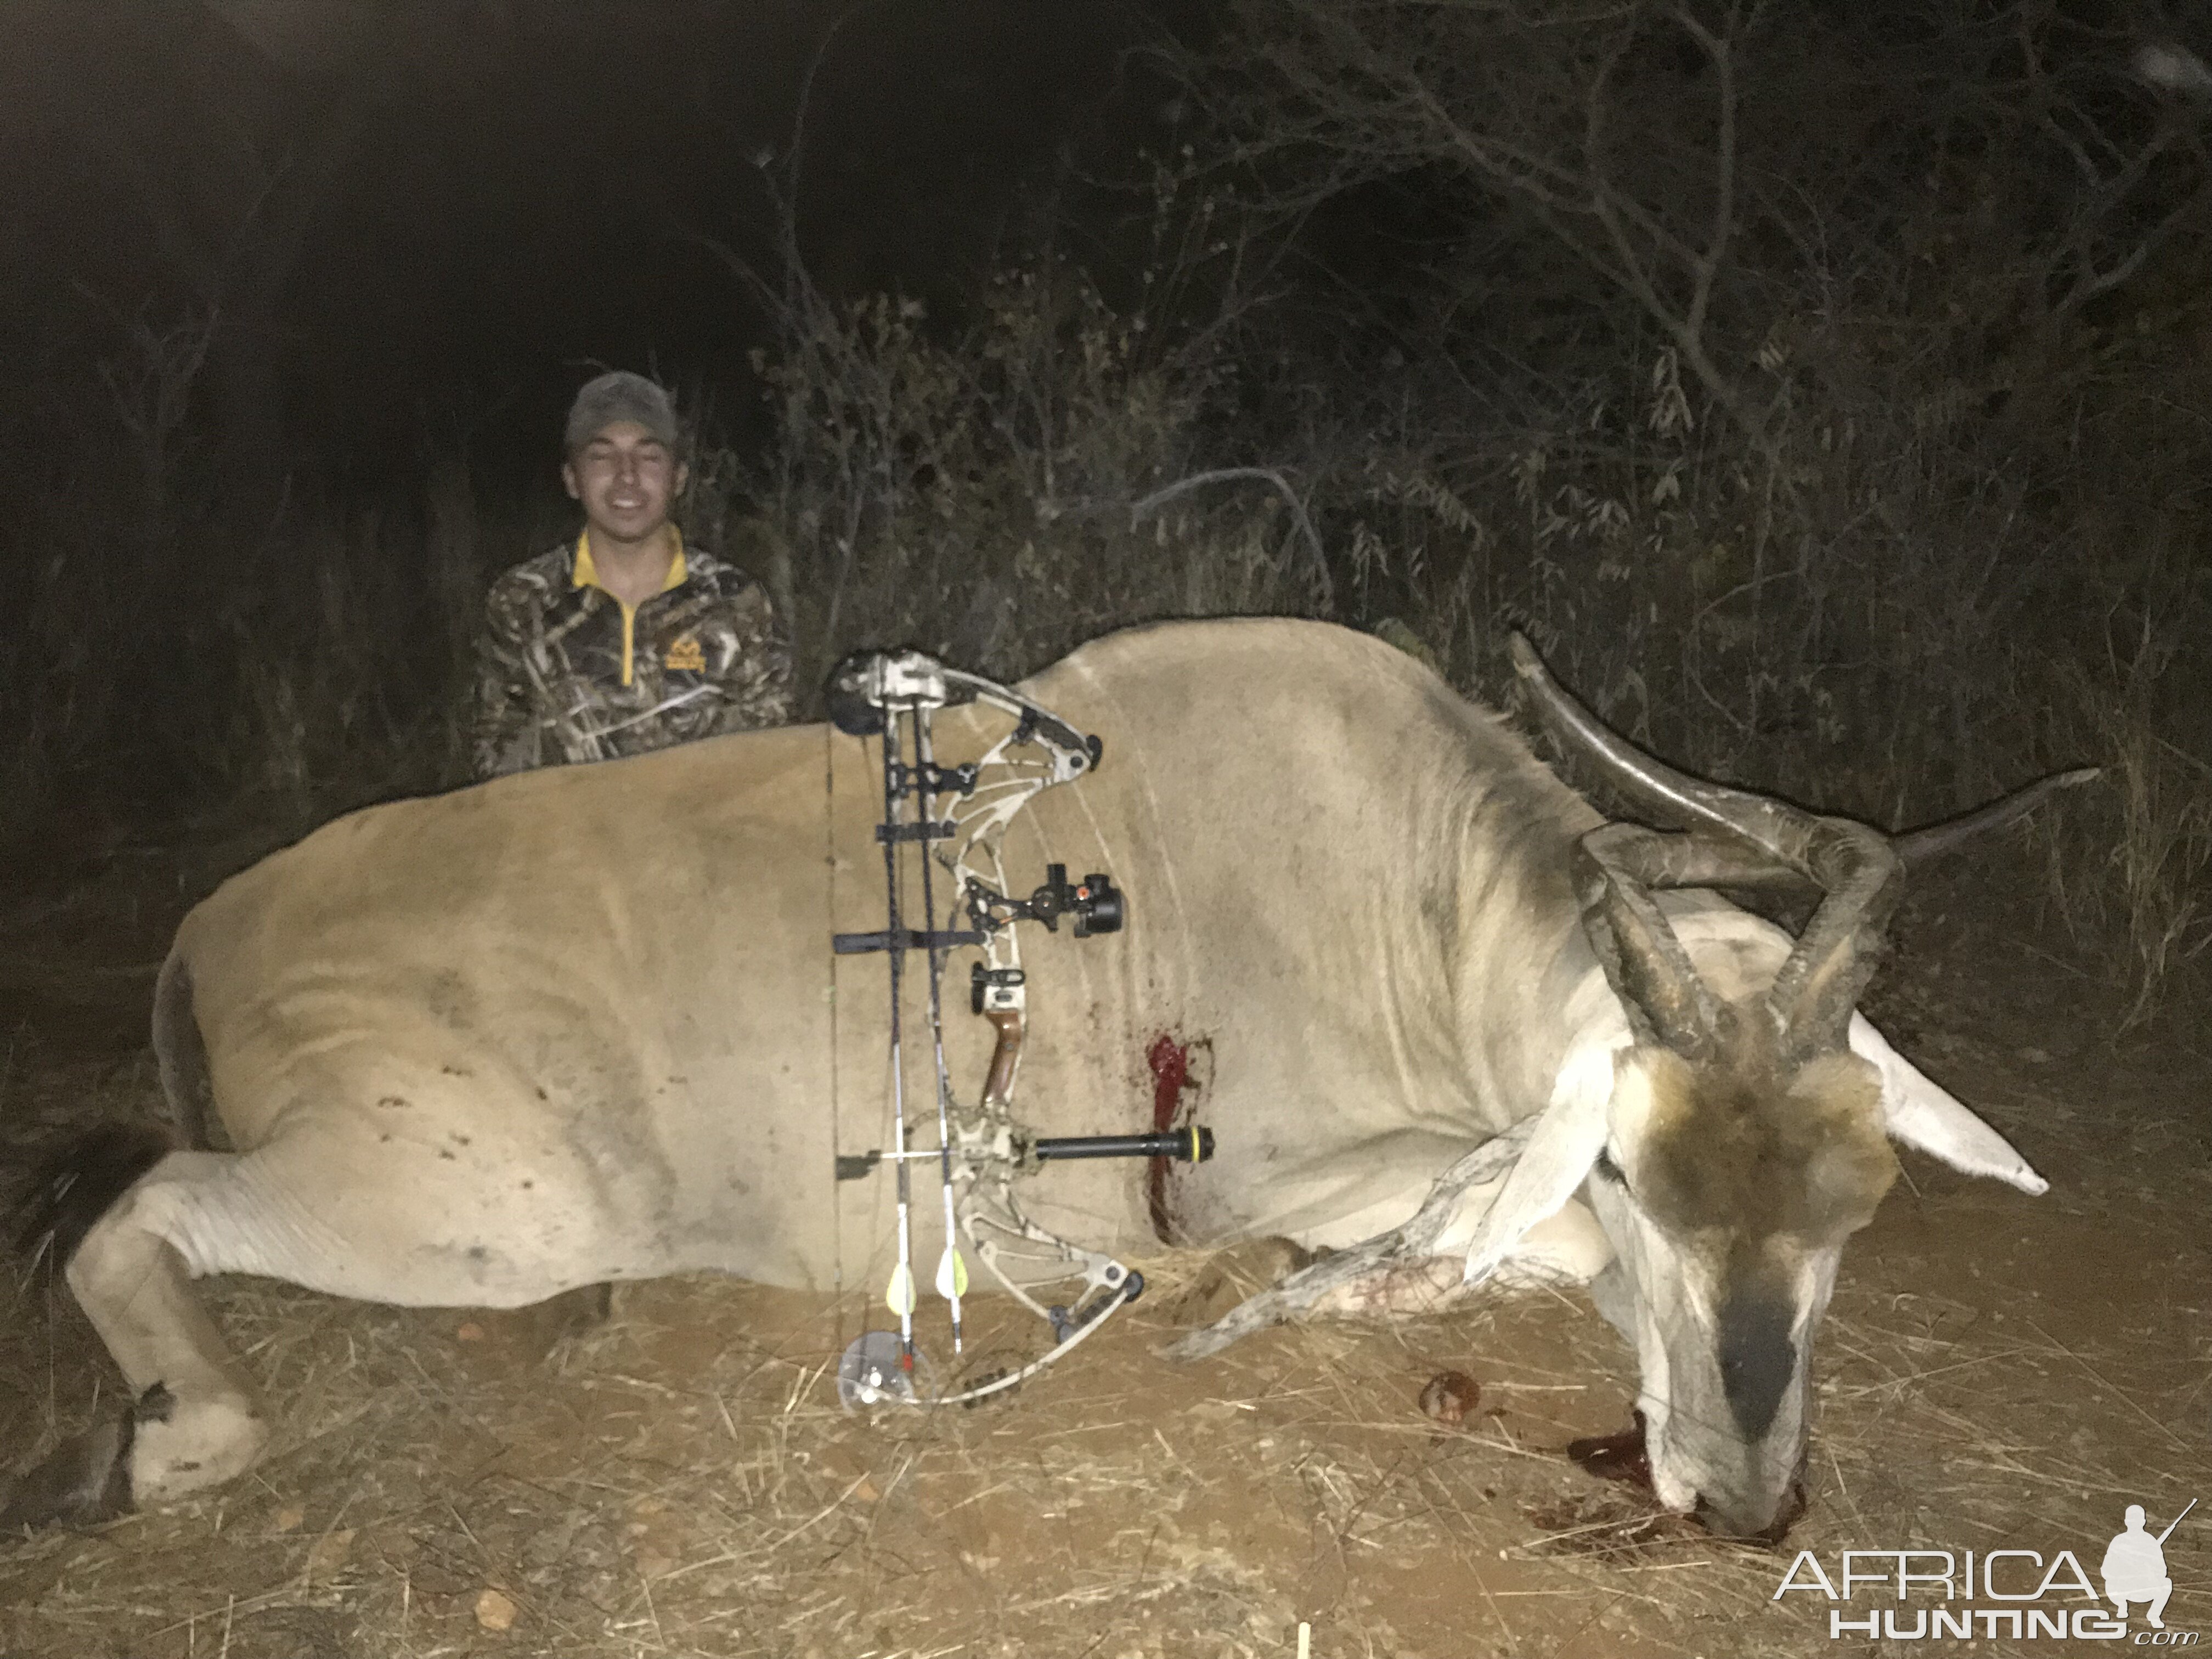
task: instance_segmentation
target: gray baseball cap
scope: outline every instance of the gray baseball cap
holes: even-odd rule
[[[614,422],[636,422],[673,452],[678,446],[679,426],[672,400],[666,390],[643,376],[629,371],[615,371],[598,376],[582,387],[574,401],[566,423],[564,453],[573,455]]]

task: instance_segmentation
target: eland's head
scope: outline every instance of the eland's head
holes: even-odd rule
[[[1723,1009],[1716,1060],[1698,1065],[1668,1047],[1639,1044],[1619,1054],[1607,1149],[1598,1156],[1587,1197],[1616,1250],[1616,1296],[1639,1351],[1646,1442],[1656,1495],[1672,1508],[1701,1510],[1722,1531],[1756,1534],[1786,1517],[1806,1443],[1809,1353],[1847,1237],[1868,1223],[1899,1169],[1884,1133],[1879,1080],[1869,1062],[1845,1053],[1792,1058],[1759,1029],[1759,1010],[1738,1004]]]
[[[1553,680],[1526,641],[1514,640],[1516,665],[1547,722],[1625,793],[1680,832],[1609,823],[1579,836],[1571,858],[1583,930],[1626,1024],[1575,1054],[1468,1268],[1472,1277],[1532,1217],[1578,1188],[1613,1246],[1613,1262],[1591,1287],[1601,1310],[1638,1347],[1646,1446],[1656,1495],[1671,1509],[1701,1511],[1718,1529],[1747,1536],[1790,1519],[1807,1441],[1810,1352],[1847,1237],[1867,1224],[1899,1170],[1890,1141],[1902,1139],[1966,1169],[2039,1191],[2043,1183],[1989,1127],[1898,1059],[1853,1009],[1875,965],[1907,860],[2018,815],[2042,789],[1940,831],[1896,840],[1870,827],[1688,777],[1650,759],[1598,723]],[[1786,893],[1818,902],[1795,941],[1755,916],[1682,891],[1713,888]]]

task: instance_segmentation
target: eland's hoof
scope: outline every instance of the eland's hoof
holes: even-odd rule
[[[129,1456],[136,1424],[129,1414],[105,1419],[83,1433],[64,1440],[36,1464],[0,1481],[0,1529],[36,1528],[52,1525],[84,1526],[106,1522],[132,1510]]]

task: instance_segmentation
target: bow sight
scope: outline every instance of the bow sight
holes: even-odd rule
[[[1103,744],[1010,690],[916,652],[856,653],[832,672],[828,700],[832,723],[851,737],[880,739],[884,812],[874,836],[884,850],[888,920],[880,932],[834,935],[836,954],[884,952],[890,960],[892,1147],[836,1158],[838,1180],[862,1179],[888,1161],[896,1186],[897,1261],[884,1294],[899,1330],[867,1332],[847,1349],[838,1372],[844,1404],[967,1402],[1012,1386],[1066,1353],[1142,1291],[1142,1275],[1043,1230],[1024,1216],[1012,1193],[1014,1179],[1053,1159],[1163,1156],[1195,1163],[1212,1155],[1212,1132],[1034,1139],[1015,1124],[1011,1106],[1025,1030],[1026,985],[1014,922],[1038,921],[1052,933],[1066,916],[1078,939],[1121,930],[1126,900],[1108,875],[1092,872],[1073,884],[1056,862],[1026,900],[1012,898],[1000,855],[1004,829],[1040,791],[1097,769]],[[963,1351],[961,1299],[969,1283],[962,1241],[998,1283],[1054,1328],[1054,1346],[1030,1364],[965,1391],[941,1396],[920,1385],[913,1324],[917,1301],[912,1254],[911,1164],[936,1162],[941,1179],[945,1244],[933,1283],[949,1306],[954,1352]],[[970,971],[970,1007],[994,1026],[997,1041],[976,1107],[956,1103],[944,1059],[941,986],[945,952],[969,946],[982,952]],[[901,996],[904,956],[925,952],[937,1099],[937,1146],[915,1148],[902,1084]],[[931,719],[939,708],[982,702],[1013,716],[1015,726],[978,760],[946,768],[933,755]],[[1039,1304],[1006,1269],[1018,1261],[1037,1280],[1083,1278],[1072,1305]],[[921,927],[908,926],[902,913],[902,850],[920,849]],[[956,883],[946,925],[964,912],[965,927],[939,924],[934,871],[940,866]]]
[[[1075,918],[1073,934],[1078,939],[1120,931],[1123,921],[1123,896],[1106,874],[1088,873],[1079,886],[1067,883],[1065,864],[1054,863],[1047,866],[1047,879],[1027,901],[1017,901],[994,892],[978,882],[970,882],[968,895],[969,913],[980,927],[1010,921],[1031,920],[1042,922],[1048,930],[1056,932],[1058,916],[1072,914]]]

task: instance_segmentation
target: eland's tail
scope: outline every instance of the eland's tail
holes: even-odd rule
[[[58,1274],[95,1224],[139,1179],[175,1148],[170,1135],[149,1124],[109,1122],[88,1129],[49,1155],[15,1199],[8,1230],[16,1251],[35,1267]]]

